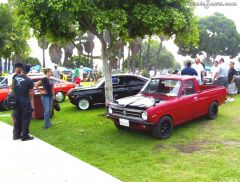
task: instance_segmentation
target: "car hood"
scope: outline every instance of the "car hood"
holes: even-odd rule
[[[142,108],[148,108],[156,104],[157,103],[161,102],[160,101],[159,99],[155,99],[155,98],[142,95],[134,95],[136,96],[132,96],[116,100],[116,104],[117,103],[123,107],[127,107]]]
[[[81,91],[92,90],[97,89],[97,87],[77,87],[72,90],[74,91]]]

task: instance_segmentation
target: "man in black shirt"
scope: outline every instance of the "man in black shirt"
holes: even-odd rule
[[[14,84],[14,88],[13,88],[17,99],[16,112],[16,120],[14,124],[14,135],[15,139],[22,139],[22,141],[30,140],[35,139],[29,135],[29,126],[32,113],[31,100],[31,99],[33,92],[33,81],[29,78],[26,76],[30,70],[30,66],[26,65],[24,65],[22,69],[22,74],[17,75],[15,78]]]
[[[198,74],[195,69],[194,70],[191,66],[191,62],[187,62],[187,64],[186,68],[185,68],[181,71],[181,75],[186,75],[195,76],[193,75],[198,76]]]

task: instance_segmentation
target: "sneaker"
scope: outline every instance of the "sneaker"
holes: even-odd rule
[[[13,135],[13,140],[16,140],[21,139],[21,135]]]
[[[26,137],[28,138],[22,138],[22,142],[23,141],[33,140],[35,138],[31,136]]]
[[[234,98],[230,98],[229,101],[229,102],[233,102],[234,100]]]

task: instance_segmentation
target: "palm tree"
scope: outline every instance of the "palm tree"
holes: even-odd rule
[[[43,36],[42,38],[38,40],[38,46],[42,49],[43,55],[43,66],[45,69],[45,49],[47,49],[49,44]]]

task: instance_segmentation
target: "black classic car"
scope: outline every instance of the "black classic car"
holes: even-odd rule
[[[70,90],[68,94],[69,99],[72,104],[77,106],[79,110],[85,110],[89,109],[94,105],[101,104],[105,103],[105,92],[104,87],[105,82],[104,78],[101,78],[94,86],[90,87],[80,88],[82,87],[75,88]],[[117,75],[113,75],[112,77],[113,89],[113,95],[114,99],[117,99],[137,94],[142,88],[148,80],[149,79],[141,76],[129,74],[119,74]]]

